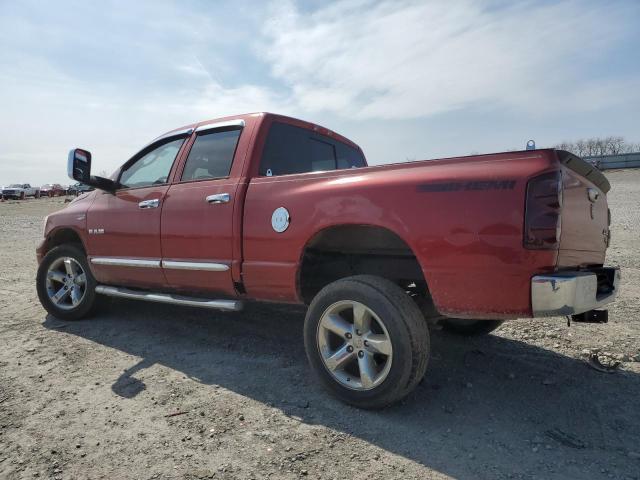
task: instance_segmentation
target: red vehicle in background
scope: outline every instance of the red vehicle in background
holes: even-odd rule
[[[311,367],[328,390],[346,402],[365,408],[383,407],[407,395],[424,376],[430,352],[429,325],[438,324],[460,334],[487,334],[507,319],[573,315],[576,321],[606,321],[606,311],[596,310],[616,298],[620,270],[605,265],[610,219],[606,198],[609,184],[602,174],[571,153],[549,149],[484,155],[369,167],[358,145],[318,125],[274,114],[258,113],[201,122],[165,133],[128,160],[111,179],[91,176],[91,153],[80,149],[71,150],[67,164],[72,179],[97,188],[45,219],[44,239],[38,249],[37,291],[44,307],[54,316],[73,321],[93,312],[97,294],[234,311],[240,310],[245,299],[309,305],[304,328],[305,347]]]
[[[59,184],[45,184],[40,189],[41,196],[55,197],[56,196],[62,196],[66,195],[66,189]]]

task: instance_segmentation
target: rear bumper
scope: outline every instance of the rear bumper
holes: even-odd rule
[[[534,276],[531,281],[531,296],[533,317],[540,317],[574,315],[598,308],[614,301],[618,293],[620,280],[620,271],[618,267],[606,267],[591,271],[577,271],[561,272],[553,274]]]

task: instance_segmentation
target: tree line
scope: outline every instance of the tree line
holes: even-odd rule
[[[607,137],[599,137],[587,139],[583,139],[572,142],[565,141],[556,145],[555,148],[568,151],[580,157],[591,156],[610,155],[614,155],[627,153],[640,152],[640,143],[635,144],[628,142],[622,136],[609,136]]]

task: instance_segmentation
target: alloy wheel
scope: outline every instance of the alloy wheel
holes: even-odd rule
[[[61,257],[52,262],[47,271],[46,278],[46,288],[48,297],[55,306],[63,310],[70,310],[78,306],[85,296],[87,283],[85,271],[78,261],[70,257]]]
[[[372,310],[362,303],[348,300],[334,303],[324,312],[318,324],[317,338],[318,348],[324,365],[333,378],[345,387],[355,390],[370,390],[381,384],[387,377],[391,367],[393,353],[391,339],[383,322]]]

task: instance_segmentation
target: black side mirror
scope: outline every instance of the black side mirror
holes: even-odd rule
[[[91,152],[81,149],[73,149],[69,152],[68,161],[68,176],[72,179],[82,183],[89,184],[91,177],[90,173],[91,167]]]

